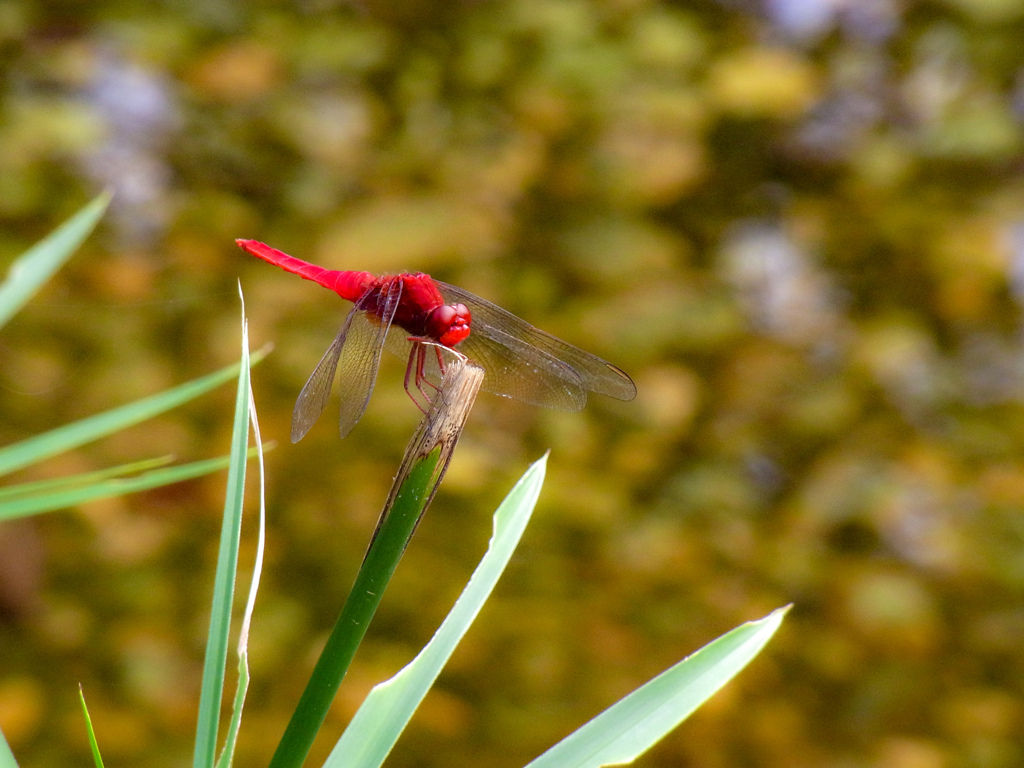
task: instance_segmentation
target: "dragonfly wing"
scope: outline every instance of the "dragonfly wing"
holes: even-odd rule
[[[401,281],[396,280],[386,284],[379,297],[369,293],[356,304],[354,311],[357,315],[351,324],[348,343],[344,345],[337,367],[339,372],[339,387],[341,394],[341,407],[339,421],[340,434],[343,439],[360,419],[366,408],[374,386],[384,341],[397,309],[402,289]],[[377,305],[373,314],[365,310],[372,304]]]
[[[636,394],[636,386],[626,373],[612,364],[531,325],[507,311],[465,290],[439,281],[435,282],[447,303],[465,303],[472,315],[472,330],[470,336],[458,345],[458,349],[485,368],[484,390],[548,407],[564,410],[578,410],[585,405],[587,390],[622,400],[632,400]]]
[[[354,320],[360,312],[357,306],[351,310],[336,337],[312,373],[298,396],[293,413],[291,429],[291,439],[294,444],[303,438],[318,419],[326,405],[342,351],[345,346],[347,337]]]
[[[365,410],[375,382],[383,339],[393,319],[401,293],[401,284],[396,281],[380,299],[381,318],[379,324],[375,315],[372,320],[365,308],[379,300],[368,292],[350,312],[337,336],[320,361],[300,393],[293,412],[291,439],[293,443],[298,442],[308,432],[324,410],[336,372],[340,371],[341,406],[340,429],[343,438],[350,432]]]
[[[484,368],[485,376],[481,388],[490,392],[540,406],[569,411],[578,411],[586,405],[587,390],[582,379],[574,369],[541,349],[490,325],[474,323],[472,333],[458,347],[466,356]]]
[[[474,320],[473,330],[468,338],[458,344],[457,350],[485,369],[485,375],[481,390],[529,403],[560,410],[574,411],[582,409],[586,402],[586,390],[580,377],[572,368],[539,349],[529,346],[522,341],[486,324],[481,324],[479,332]],[[423,379],[438,388],[443,376],[442,364],[447,362],[446,355],[429,348],[423,358]],[[414,348],[406,332],[399,328],[393,328],[385,343],[388,351],[403,360],[409,360]]]

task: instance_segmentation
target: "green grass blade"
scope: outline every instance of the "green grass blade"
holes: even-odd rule
[[[18,768],[17,762],[10,748],[2,731],[0,731],[0,768]]]
[[[78,487],[108,479],[140,473],[173,463],[173,456],[168,456],[142,460],[123,465],[70,476],[18,484],[0,489],[0,505],[10,501]]]
[[[240,369],[237,363],[216,372],[141,400],[83,419],[4,448],[0,450],[0,476],[4,475],[52,456],[131,426],[191,400],[232,379]],[[264,356],[258,353],[252,358],[255,363]]]
[[[238,680],[232,713],[224,746],[216,768],[231,768],[244,704],[249,682],[248,655],[248,637],[263,565],[265,545],[265,476],[262,450],[258,454],[259,476],[259,513],[257,547],[249,593],[239,633],[238,652]],[[261,445],[261,437],[253,393],[250,386],[248,399],[250,418],[257,448]]]
[[[229,466],[230,457],[219,457],[163,469],[155,470],[131,477],[116,477],[81,487],[75,487],[30,497],[13,499],[0,503],[0,521],[13,519],[71,507],[88,501],[142,491],[206,475]]]
[[[242,358],[238,373],[238,381],[229,470],[218,557],[213,593],[210,624],[204,662],[193,763],[194,768],[212,768],[215,760],[218,725],[222,700],[238,552],[243,500],[249,426],[249,362],[247,329],[243,307],[242,330]]]
[[[494,513],[492,537],[487,551],[455,605],[434,636],[413,661],[390,680],[375,687],[365,700],[327,760],[324,768],[358,768],[381,765],[411,717],[479,612],[509,561],[529,521],[543,483],[547,459],[546,455],[531,466]]]
[[[88,236],[104,213],[111,197],[109,193],[103,193],[95,198],[70,219],[15,260],[9,270],[7,278],[0,286],[0,327],[6,324],[31,298],[65,262]]]
[[[84,696],[84,692],[80,683],[79,688],[79,696],[87,730],[87,734],[96,768],[104,768],[104,766],[89,713]]]
[[[717,639],[637,689],[530,763],[527,768],[597,768],[604,766],[629,764],[655,744],[745,667],[762,649],[778,628],[789,607],[777,609],[762,620],[744,624]]]
[[[232,765],[241,717],[249,683],[249,675],[247,651],[239,652],[238,677],[235,696],[233,700],[233,707],[232,716],[229,722],[225,744],[216,763],[216,768],[228,768]]]

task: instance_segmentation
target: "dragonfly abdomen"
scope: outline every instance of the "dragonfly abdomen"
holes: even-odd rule
[[[235,243],[249,253],[287,271],[319,284],[337,293],[344,299],[354,302],[358,301],[378,280],[370,272],[326,269],[286,254],[259,241],[239,239]]]

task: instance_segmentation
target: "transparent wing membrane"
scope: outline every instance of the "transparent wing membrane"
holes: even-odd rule
[[[472,315],[472,333],[457,345],[456,350],[486,370],[482,390],[557,410],[576,411],[584,408],[589,391],[628,401],[637,395],[635,385],[625,373],[612,364],[536,328],[503,309],[460,288],[438,281],[433,281],[448,304],[466,304]],[[392,325],[402,292],[402,279],[382,279],[356,303],[338,334],[300,393],[293,415],[291,439],[294,443],[303,437],[322,414],[336,373],[342,395],[338,429],[344,438],[364,414],[377,377],[381,351],[385,346],[407,363],[406,390],[422,410],[433,397],[443,377],[446,354],[422,339],[411,343],[407,331]]]
[[[486,369],[483,390],[551,408],[574,411],[582,408],[586,402],[586,393],[590,391],[622,400],[632,400],[636,394],[635,384],[622,370],[602,359],[536,328],[503,309],[460,288],[438,281],[434,281],[447,303],[465,303],[472,315],[472,330],[470,336],[458,346],[458,350]]]
[[[293,413],[291,432],[291,439],[294,444],[305,436],[324,410],[328,399],[341,353],[346,343],[347,336],[354,319],[360,312],[357,307],[351,310],[335,339],[319,362],[298,396]]]
[[[297,442],[308,433],[325,408],[336,373],[338,374],[341,397],[339,428],[343,438],[348,434],[364,413],[374,386],[384,339],[391,324],[400,299],[402,286],[399,280],[386,284],[386,293],[378,297],[375,292],[368,292],[350,312],[337,336],[320,361],[300,393],[293,412],[291,440]],[[375,304],[379,307],[380,316],[371,315],[365,310]]]
[[[361,310],[352,324],[349,343],[345,347],[338,365],[341,400],[339,427],[342,439],[348,434],[364,413],[373,390],[379,366],[379,362],[385,339],[397,309],[402,289],[401,280],[388,283],[385,293],[378,298],[380,310],[380,318]],[[356,305],[361,308],[369,303],[367,296]]]

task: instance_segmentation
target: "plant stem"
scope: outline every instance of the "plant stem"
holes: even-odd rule
[[[410,442],[354,585],[270,763],[270,768],[299,768],[303,763],[341,683],[403,553],[442,479],[483,379],[484,371],[454,351],[440,348],[454,357],[446,365],[443,379],[429,410]]]
[[[387,585],[417,524],[429,495],[429,486],[434,477],[441,451],[439,447],[415,463],[395,497],[393,506],[383,519],[366,555],[352,589],[270,764],[270,768],[291,768],[302,764],[327,713],[343,678],[377,608]]]

